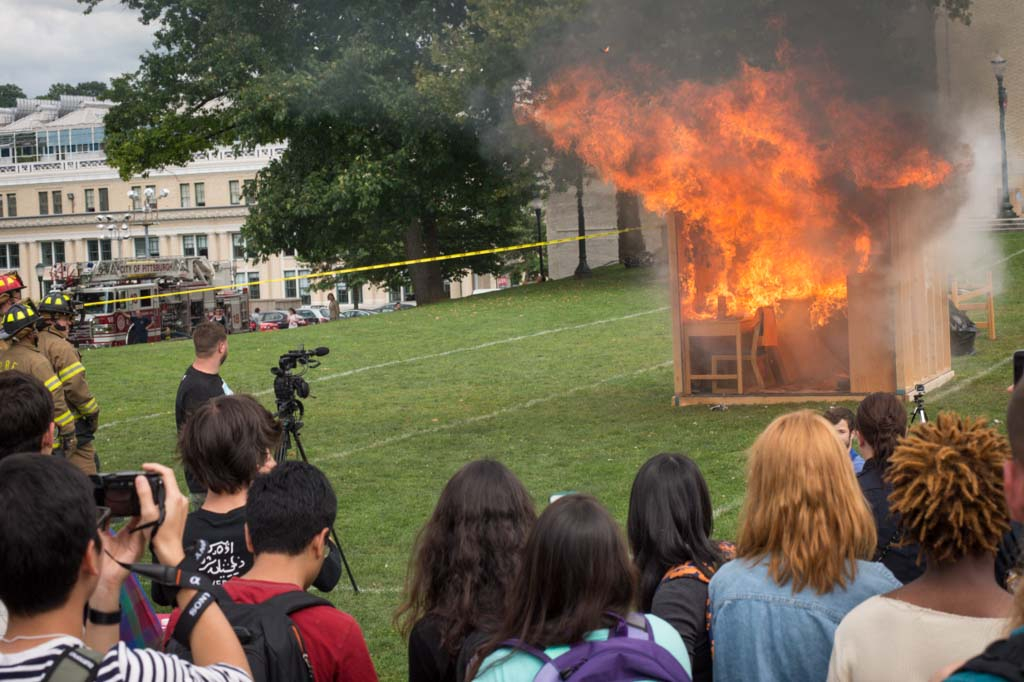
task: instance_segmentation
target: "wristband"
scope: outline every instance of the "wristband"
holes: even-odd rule
[[[87,618],[89,623],[97,625],[120,625],[122,613],[120,609],[113,612],[107,612],[99,611],[89,607],[87,611]]]
[[[200,591],[191,599],[185,607],[181,609],[179,619],[173,633],[173,638],[183,645],[188,646],[191,633],[200,618],[207,608],[218,600],[212,592]]]

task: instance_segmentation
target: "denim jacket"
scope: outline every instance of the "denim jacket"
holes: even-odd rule
[[[716,682],[756,680],[817,681],[826,680],[835,629],[846,614],[869,597],[897,589],[902,584],[880,563],[858,561],[856,579],[844,588],[838,587],[828,594],[818,595],[813,588],[806,588],[794,594],[791,585],[779,586],[768,575],[767,560],[754,565],[740,558],[723,565],[711,580],[709,590],[712,616],[711,633],[714,648],[713,673]]]

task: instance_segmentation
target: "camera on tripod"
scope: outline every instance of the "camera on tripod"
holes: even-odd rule
[[[914,388],[915,392],[912,397],[915,407],[909,421],[911,427],[916,423],[925,423],[928,421],[925,407],[925,384],[916,384]]]
[[[303,377],[308,370],[320,366],[320,361],[314,358],[326,356],[330,352],[326,346],[307,351],[302,346],[296,350],[291,350],[280,356],[277,367],[272,367],[270,371],[275,375],[274,390],[278,413],[278,417],[287,424],[294,420],[296,410],[302,416],[305,409],[299,398],[304,399],[309,396],[309,386]],[[301,365],[302,369],[297,373],[293,372]]]

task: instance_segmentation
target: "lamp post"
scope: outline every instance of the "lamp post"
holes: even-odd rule
[[[134,190],[127,192],[133,206],[133,214],[126,220],[132,220],[143,226],[144,240],[144,254],[147,258],[152,255],[149,239],[149,227],[158,222],[159,212],[158,201],[169,196],[169,190],[161,189],[158,196],[154,188],[149,187],[144,190],[142,197]],[[141,198],[142,220],[137,219],[139,211],[134,208],[135,204]]]
[[[43,290],[43,276],[46,266],[42,262],[38,262],[34,268],[37,278],[39,290],[39,298],[42,299],[45,294]]]
[[[1005,122],[1005,116],[1007,104],[1007,94],[1004,85],[1004,79],[1007,63],[1006,59],[997,54],[991,61],[993,71],[997,81],[997,94],[999,110],[1002,157],[1001,171],[1002,175],[1002,198],[998,218],[1003,219],[1013,219],[1018,217],[1015,212],[1009,197],[1007,156]]]
[[[546,280],[544,262],[544,247],[539,244],[544,241],[542,233],[542,216],[543,202],[541,198],[537,197],[530,202],[530,207],[534,210],[536,218],[536,241],[539,243],[537,248],[539,263],[539,273],[541,282]]]
[[[583,278],[591,276],[591,271],[587,262],[586,243],[585,239],[586,233],[585,213],[583,201],[584,183],[583,161],[579,161],[579,170],[576,181],[576,197],[578,221],[578,234],[579,238],[578,245],[579,263],[574,273],[574,277],[579,278]]]
[[[123,246],[122,242],[126,239],[131,238],[129,223],[132,217],[131,214],[125,214],[122,218],[119,226],[117,220],[114,216],[108,215],[101,215],[97,217],[97,229],[104,232],[103,237],[108,239],[117,240],[118,244],[118,258],[123,258]]]

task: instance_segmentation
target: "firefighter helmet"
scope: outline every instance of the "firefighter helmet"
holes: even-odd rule
[[[40,313],[46,313],[70,315],[74,315],[74,303],[64,292],[56,291],[47,294],[40,302],[37,308]]]
[[[0,300],[7,300],[12,292],[26,288],[17,272],[13,272],[4,275],[0,275]]]
[[[3,332],[9,337],[13,337],[24,328],[33,326],[40,319],[33,307],[29,304],[14,304],[9,308],[4,316],[2,326]]]

